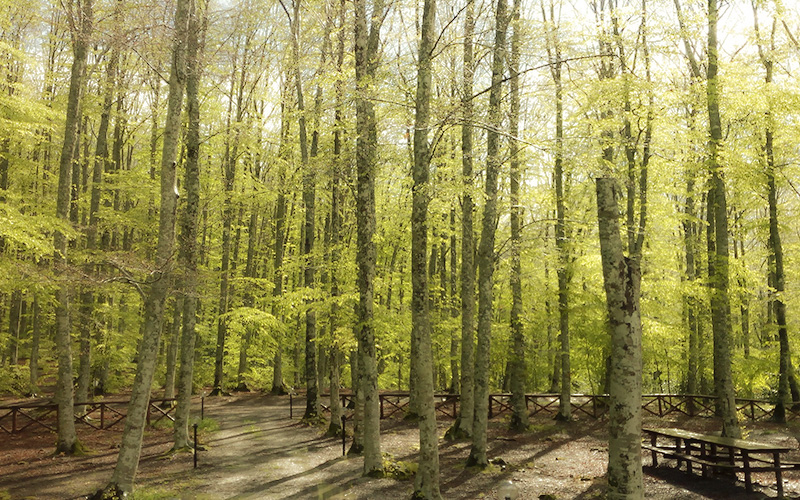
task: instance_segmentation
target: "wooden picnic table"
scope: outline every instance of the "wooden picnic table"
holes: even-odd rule
[[[778,497],[783,497],[782,471],[799,468],[800,464],[784,462],[780,456],[794,449],[791,447],[762,443],[741,439],[723,437],[673,428],[644,428],[643,432],[648,435],[650,441],[643,444],[643,448],[651,451],[653,467],[657,465],[657,455],[662,454],[665,458],[676,459],[678,468],[685,462],[687,466],[687,472],[691,472],[693,463],[701,466],[703,477],[718,471],[743,472],[747,493],[753,492],[751,476],[752,472],[775,472]],[[660,440],[671,444],[660,444]]]

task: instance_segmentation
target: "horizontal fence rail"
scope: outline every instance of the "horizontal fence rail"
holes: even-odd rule
[[[716,397],[705,395],[649,394],[642,396],[642,405],[643,415],[662,417],[670,415],[681,415],[691,417],[713,417]],[[570,400],[572,414],[594,418],[603,418],[608,412],[608,395],[572,394]],[[745,419],[752,421],[762,421],[772,419],[775,403],[764,400],[736,398],[737,410]],[[539,414],[554,415],[559,411],[560,394],[525,394],[525,401],[530,417]],[[408,411],[409,397],[408,392],[386,392],[380,394],[380,418],[385,419],[397,414],[405,415]],[[434,397],[437,415],[446,418],[457,418],[460,398],[458,394],[436,393]],[[490,419],[512,412],[511,394],[507,393],[489,394],[488,410]],[[800,419],[800,405],[786,405],[786,420]],[[355,399],[353,394],[340,394],[341,403],[344,408],[354,409]],[[330,412],[328,394],[322,394],[322,409],[326,412]]]
[[[22,403],[6,405],[0,405],[0,431],[10,434],[19,433],[30,427],[40,427],[56,432],[58,411],[58,405],[50,402]],[[103,401],[79,402],[74,404],[75,410],[75,422],[86,425],[97,430],[106,430],[113,427],[125,419],[127,413],[129,400],[105,400]],[[165,418],[174,422],[174,413],[176,406],[176,398],[151,399],[148,406],[146,419],[147,425],[151,425]]]

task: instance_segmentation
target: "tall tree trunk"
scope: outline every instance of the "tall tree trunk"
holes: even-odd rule
[[[475,408],[471,451],[466,464],[485,468],[488,464],[487,449],[488,402],[489,394],[489,369],[492,323],[492,314],[495,230],[497,214],[498,176],[502,162],[500,152],[500,141],[499,132],[502,122],[502,83],[505,63],[506,34],[508,22],[507,6],[505,0],[498,0],[495,15],[495,35],[492,66],[492,85],[489,98],[489,129],[487,133],[487,155],[485,189],[485,201],[483,213],[481,234],[477,257],[478,271],[478,339],[475,357]]]
[[[31,347],[29,365],[29,384],[28,395],[35,397],[38,392],[39,368],[39,352],[41,336],[41,310],[38,295],[35,295],[33,300],[32,309],[32,332]]]
[[[462,152],[462,185],[461,207],[462,211],[461,283],[461,369],[459,413],[450,433],[457,438],[468,438],[472,436],[474,416],[474,335],[475,295],[475,247],[473,221],[474,203],[472,198],[473,180],[473,134],[472,130],[473,110],[473,81],[474,77],[473,34],[475,25],[474,12],[474,0],[466,0],[463,52],[463,82],[461,142]]]
[[[180,341],[180,368],[178,374],[178,394],[173,431],[173,450],[183,450],[190,448],[189,428],[196,335],[196,322],[198,303],[198,256],[197,247],[200,204],[200,168],[199,164],[200,146],[200,110],[199,89],[202,72],[203,39],[207,22],[207,5],[205,1],[199,1],[190,18],[186,60],[186,102],[188,121],[186,136],[186,158],[184,175],[185,205],[181,213],[178,258],[183,274],[181,282],[182,306],[182,325]]]
[[[432,87],[432,62],[435,37],[436,0],[425,0],[418,54],[418,73],[415,106],[414,150],[411,229],[412,235],[411,259],[412,263],[412,334],[416,339],[418,350],[416,390],[418,395],[417,403],[420,446],[419,467],[415,477],[413,499],[440,499],[438,445],[434,401],[434,384],[428,280],[425,262],[427,253],[428,227],[427,214],[430,200],[429,183],[431,157],[429,144],[430,106]]]
[[[715,244],[714,260],[714,274],[710,277],[712,286],[711,299],[712,321],[714,344],[715,390],[722,420],[722,435],[726,437],[740,437],[741,433],[736,412],[735,395],[732,374],[730,318],[728,222],[726,188],[719,156],[722,145],[722,133],[719,109],[717,31],[718,10],[717,0],[708,0],[708,31],[707,106],[709,118],[708,165],[710,171],[713,190],[713,197],[709,194],[709,204],[713,207],[714,217]]]
[[[686,174],[687,179],[686,198],[684,205],[684,219],[683,224],[685,255],[685,279],[687,283],[687,289],[684,293],[688,339],[686,392],[691,395],[698,394],[699,384],[698,372],[700,367],[699,336],[698,306],[694,291],[694,284],[698,276],[695,263],[696,245],[696,223],[692,221],[697,217],[694,198],[695,173],[687,169]],[[690,413],[694,410],[690,408]]]
[[[610,389],[608,487],[608,499],[632,500],[644,498],[642,474],[641,451],[642,334],[639,304],[641,275],[638,255],[624,258],[618,218],[619,211],[613,178],[598,178],[596,182],[599,234],[608,317],[612,338],[611,367],[609,375]]]
[[[356,130],[357,134],[356,155],[357,182],[356,199],[357,223],[357,253],[359,300],[357,308],[358,372],[358,398],[363,402],[364,408],[362,434],[363,440],[364,466],[363,471],[365,475],[379,476],[383,474],[382,458],[380,452],[380,422],[373,315],[374,302],[374,284],[376,253],[374,238],[375,232],[375,173],[377,166],[377,123],[371,98],[371,89],[378,65],[380,29],[385,13],[384,0],[374,0],[368,24],[366,0],[355,0],[355,54],[356,100]]]
[[[71,70],[63,146],[60,159],[56,214],[57,218],[66,223],[70,220],[70,195],[79,122],[82,88],[93,25],[93,0],[84,0],[77,19],[72,19],[77,31],[73,32],[73,61]],[[63,281],[56,292],[56,308],[55,312],[56,332],[56,345],[58,356],[58,372],[55,393],[55,399],[58,406],[58,434],[56,448],[56,453],[72,454],[79,451],[80,445],[77,439],[74,422],[74,410],[73,375],[71,345],[72,344],[69,306],[71,284]],[[54,234],[54,252],[53,264],[58,277],[64,281],[67,262],[67,236],[57,229]]]
[[[328,435],[341,435],[342,429],[340,422],[342,414],[342,410],[339,396],[340,374],[340,353],[337,330],[339,323],[339,305],[337,301],[340,295],[339,284],[339,256],[341,240],[341,184],[344,164],[342,153],[344,82],[341,76],[335,82],[336,95],[335,100],[333,146],[333,156],[331,182],[330,247],[329,251],[330,265],[330,292],[331,296],[330,323],[331,340],[330,353],[330,391],[329,406],[331,410],[331,418],[328,431]],[[336,60],[337,76],[341,74],[344,60],[346,13],[345,0],[339,0],[338,15],[338,40]]]
[[[180,341],[182,306],[180,298],[176,297],[173,306],[173,317],[170,326],[166,355],[165,368],[164,399],[171,399],[175,397],[175,380],[179,345]]]
[[[783,297],[785,290],[785,282],[782,245],[779,227],[777,193],[775,178],[774,142],[773,121],[769,108],[765,114],[765,122],[763,154],[766,168],[769,221],[769,252],[771,256],[769,270],[771,283],[774,288],[771,303],[778,329],[779,350],[779,379],[776,406],[773,415],[773,420],[782,423],[786,422],[786,406],[790,399],[790,377],[791,369],[790,346],[786,318],[786,307]],[[762,43],[758,20],[757,4],[753,1],[754,25],[760,59],[765,71],[765,83],[768,89],[772,86],[773,76],[774,29],[772,31],[770,46],[765,48]]]
[[[131,492],[139,460],[151,387],[159,345],[165,301],[171,285],[170,272],[173,265],[174,235],[177,202],[176,155],[180,132],[181,112],[186,71],[186,49],[188,25],[193,2],[189,0],[177,0],[175,17],[175,37],[173,42],[167,114],[164,132],[161,163],[159,228],[154,267],[157,271],[152,282],[143,294],[144,309],[143,330],[138,362],[118,458],[111,480],[103,491],[122,494]]]
[[[286,235],[285,225],[286,221],[287,202],[285,189],[282,185],[278,190],[278,194],[276,204],[275,223],[273,297],[272,314],[277,317],[281,314],[279,300],[283,293],[283,263]],[[288,159],[289,122],[285,105],[281,105],[281,136],[279,150],[280,157],[278,179],[287,177],[285,164]],[[287,394],[283,378],[282,364],[283,340],[281,334],[277,341],[273,363],[273,377],[271,393],[276,394]]]
[[[258,214],[259,208],[257,203],[253,203],[251,207],[251,211],[248,223],[248,238],[245,271],[245,278],[256,279],[256,250],[258,242]],[[245,378],[249,371],[248,353],[254,332],[253,328],[248,327],[243,335],[240,347],[237,371],[237,382],[236,391],[248,391],[249,389]],[[255,301],[252,291],[247,289],[243,301],[244,307],[254,307]],[[260,170],[260,165],[255,168]],[[260,162],[257,158],[255,162]]]
[[[525,430],[529,423],[525,393],[527,374],[525,359],[525,340],[522,322],[523,303],[522,298],[522,262],[521,255],[522,233],[522,209],[520,199],[520,191],[522,162],[520,156],[520,151],[518,139],[520,110],[519,65],[521,40],[520,29],[520,0],[514,0],[512,15],[513,29],[509,62],[510,78],[510,160],[510,190],[511,260],[511,275],[512,303],[510,315],[512,342],[510,357],[510,378],[512,413],[510,427],[517,431]]]
[[[552,76],[555,86],[556,124],[556,138],[554,156],[554,178],[556,202],[556,215],[555,236],[558,259],[557,273],[558,289],[559,339],[560,347],[556,362],[560,362],[558,368],[553,370],[559,372],[560,376],[559,384],[560,394],[559,410],[556,419],[564,421],[571,420],[571,373],[569,319],[569,285],[571,274],[568,269],[570,260],[566,234],[565,174],[563,164],[563,99],[561,45],[558,36],[554,5],[551,1],[549,8],[549,18],[547,51]],[[543,6],[543,17],[547,23],[548,14]]]
[[[459,309],[456,304],[456,299],[458,291],[457,274],[457,258],[456,215],[455,206],[452,206],[450,212],[450,292],[448,306],[451,318],[454,323],[457,321],[459,314]],[[451,380],[449,386],[449,392],[453,394],[458,393],[460,389],[459,360],[459,333],[456,327],[451,332],[450,352]]]

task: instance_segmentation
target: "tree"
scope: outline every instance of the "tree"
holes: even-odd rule
[[[332,172],[331,177],[331,189],[329,259],[329,272],[331,300],[329,326],[331,341],[329,349],[330,382],[329,401],[331,412],[328,435],[339,436],[343,431],[341,424],[342,411],[339,395],[340,358],[341,354],[337,340],[337,332],[340,322],[340,314],[338,301],[340,296],[340,272],[339,268],[342,230],[342,191],[341,187],[345,159],[342,150],[344,82],[342,77],[345,49],[345,31],[346,17],[345,0],[340,0],[338,11],[338,31],[336,57],[337,78],[335,82],[335,93]]]
[[[786,422],[786,404],[790,397],[790,373],[791,357],[786,315],[786,305],[783,297],[785,290],[785,279],[783,259],[783,247],[781,241],[778,216],[778,198],[775,175],[776,169],[774,147],[774,125],[771,110],[765,112],[764,144],[762,160],[765,164],[769,221],[769,250],[772,257],[769,268],[769,276],[775,290],[772,305],[778,330],[779,348],[779,379],[776,405],[772,419],[778,422]],[[772,55],[775,50],[775,25],[778,19],[774,20],[769,47],[764,47],[758,22],[758,8],[756,3],[752,2],[754,18],[754,26],[759,57],[765,71],[764,79],[768,90],[773,84],[773,63]]]
[[[709,123],[708,157],[707,163],[711,176],[708,198],[710,217],[713,213],[713,226],[709,220],[709,231],[714,231],[714,251],[709,257],[711,293],[712,324],[714,340],[714,356],[715,390],[719,411],[722,418],[722,435],[728,437],[741,437],[736,411],[735,395],[732,372],[730,318],[728,224],[726,187],[719,155],[722,144],[722,129],[719,108],[717,31],[718,12],[717,0],[708,0],[708,62],[706,76],[707,107]]]
[[[97,493],[96,498],[102,498],[107,495],[123,495],[132,491],[140,454],[147,410],[149,404],[151,387],[159,345],[165,300],[170,287],[170,277],[173,257],[177,199],[176,156],[180,129],[181,113],[186,72],[186,52],[188,25],[193,4],[192,0],[180,0],[176,3],[175,20],[175,33],[172,50],[172,61],[169,80],[168,108],[164,133],[161,162],[159,225],[154,271],[151,283],[143,294],[144,304],[143,332],[139,352],[139,357],[118,458],[111,480],[105,488]]]
[[[59,177],[57,197],[56,217],[66,224],[70,219],[70,193],[75,151],[78,137],[77,136],[81,113],[81,99],[91,34],[93,29],[93,0],[84,0],[76,6],[73,2],[68,4],[68,12],[73,49],[73,61],[70,77],[69,92],[63,145],[59,165]],[[73,403],[72,366],[70,310],[70,284],[65,282],[60,285],[56,293],[56,343],[58,351],[58,374],[55,399],[58,405],[58,438],[56,446],[56,453],[74,454],[81,449],[75,432]],[[54,234],[55,253],[52,261],[56,271],[63,279],[67,270],[67,236],[62,228],[57,228]]]
[[[487,154],[484,209],[482,216],[481,236],[477,254],[478,276],[478,341],[475,356],[475,390],[473,436],[471,449],[467,462],[468,466],[486,467],[488,463],[487,450],[488,401],[489,395],[489,363],[492,329],[493,285],[495,250],[495,227],[497,215],[498,177],[502,161],[500,154],[500,143],[502,84],[505,62],[506,34],[508,22],[507,6],[505,0],[497,0],[495,15],[495,36],[492,61],[492,85],[489,98],[489,113],[487,137]]]
[[[473,221],[474,203],[472,198],[473,180],[473,133],[472,129],[473,111],[473,86],[474,64],[473,56],[474,8],[474,0],[467,0],[465,11],[463,51],[463,70],[461,110],[462,114],[461,135],[462,171],[461,220],[461,309],[461,369],[459,414],[451,430],[447,432],[458,438],[467,438],[472,436],[474,416],[474,324],[475,300],[475,266],[474,262],[475,248]]]
[[[430,107],[432,86],[432,64],[435,39],[436,0],[425,0],[424,4],[418,62],[418,75],[415,105],[413,183],[412,194],[412,216],[411,220],[412,240],[411,258],[412,262],[412,333],[419,348],[415,386],[419,397],[417,404],[419,420],[420,451],[419,466],[415,478],[413,499],[440,499],[439,486],[438,439],[436,425],[434,398],[433,365],[427,272],[426,267],[428,227],[427,217],[430,198],[429,174],[431,161],[429,138]]]
[[[554,361],[554,383],[559,378],[555,376],[556,371],[560,374],[560,398],[557,419],[567,421],[571,419],[571,384],[569,316],[569,285],[571,278],[569,266],[570,258],[567,238],[566,191],[565,186],[566,176],[564,170],[563,104],[562,61],[561,47],[556,24],[554,4],[551,0],[549,8],[549,18],[543,3],[542,8],[543,19],[547,25],[547,51],[549,68],[555,85],[556,126],[555,130],[554,171],[554,179],[556,203],[555,239],[558,263],[557,268],[558,293],[559,331],[560,350]]]
[[[375,243],[373,239],[375,232],[375,173],[377,166],[377,126],[374,108],[369,94],[377,71],[380,30],[385,14],[383,0],[374,0],[368,23],[366,0],[355,0],[355,11],[356,131],[357,136],[356,157],[357,180],[356,199],[357,221],[357,255],[359,299],[357,309],[358,322],[356,333],[358,342],[357,393],[358,404],[363,407],[362,438],[365,475],[378,476],[383,474],[382,458],[380,452],[380,423],[373,311],[374,307]]]
[[[525,340],[522,321],[523,302],[522,297],[522,260],[521,256],[522,234],[522,210],[520,196],[521,170],[521,155],[518,138],[520,133],[519,127],[520,107],[519,68],[521,37],[521,25],[519,17],[519,0],[515,0],[512,12],[513,30],[509,63],[510,75],[510,160],[510,192],[511,212],[510,216],[511,234],[511,275],[512,303],[510,317],[512,335],[511,360],[511,387],[513,412],[510,425],[512,429],[520,431],[528,428],[528,413],[525,395],[526,366],[525,361]]]
[[[640,256],[636,254],[624,258],[619,230],[618,215],[619,211],[613,178],[602,177],[596,180],[599,233],[608,318],[612,348],[611,352],[609,434],[608,496],[612,499],[643,499],[641,453],[642,332],[639,302],[641,281]]]
[[[173,434],[173,450],[184,450],[194,446],[189,437],[189,426],[195,355],[196,331],[198,296],[198,283],[197,226],[200,209],[200,109],[199,90],[202,73],[202,57],[204,46],[203,40],[207,22],[207,12],[205,2],[199,2],[190,17],[189,32],[187,45],[186,94],[188,122],[186,138],[186,158],[184,175],[185,205],[181,213],[178,257],[183,273],[180,289],[182,296],[182,324],[180,342],[180,369],[178,375],[178,394]]]

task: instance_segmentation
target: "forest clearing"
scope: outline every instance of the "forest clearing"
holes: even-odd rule
[[[342,458],[340,438],[323,437],[324,429],[307,426],[299,418],[289,419],[288,397],[241,394],[233,397],[206,398],[207,417],[215,422],[219,429],[203,433],[197,469],[193,469],[192,454],[166,455],[171,445],[168,427],[162,426],[147,432],[134,500],[298,499],[330,500],[343,499],[407,498],[413,489],[410,479],[362,479],[357,458]],[[442,496],[450,500],[496,499],[499,488],[510,479],[519,489],[519,499],[587,500],[604,498],[607,455],[607,421],[584,417],[565,424],[540,416],[532,418],[532,429],[523,434],[509,433],[506,419],[498,418],[490,422],[490,453],[493,465],[484,471],[462,465],[468,452],[467,442],[440,443]],[[103,485],[113,464],[119,432],[99,431],[79,433],[91,450],[81,457],[52,457],[53,433],[28,433],[5,440],[0,455],[0,498],[21,499],[81,499]],[[748,499],[775,498],[774,478],[769,474],[756,475],[755,494],[746,495],[743,483],[726,477],[711,479],[676,471],[672,462],[657,469],[645,468],[645,498],[657,500]],[[419,440],[413,424],[396,418],[382,421],[382,443],[390,460],[407,468],[416,461]],[[789,442],[796,448],[796,428],[760,422],[748,427],[752,438],[760,441]],[[699,430],[719,425],[710,418],[659,418],[646,418],[647,425],[676,425]],[[800,471],[785,473],[785,498],[800,498]],[[437,429],[441,436],[451,422],[444,420]],[[800,450],[791,457],[800,459]]]

